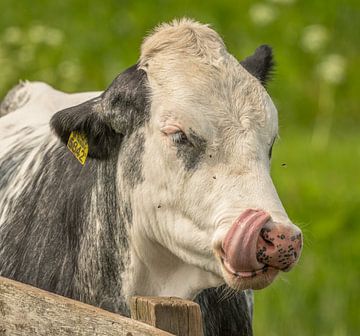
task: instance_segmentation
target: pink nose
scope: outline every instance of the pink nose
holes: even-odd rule
[[[268,221],[263,227],[260,232],[257,243],[257,250],[256,257],[258,261],[262,263],[287,272],[296,262],[300,254],[302,246],[302,235],[300,229],[293,225],[289,225],[285,226],[279,223]]]
[[[268,266],[285,271],[288,271],[296,262],[300,255],[302,246],[302,235],[300,229],[292,224],[282,224],[273,222],[269,214],[262,210],[246,209],[240,216],[231,227],[224,239],[222,245],[225,263],[233,272],[254,271],[261,269]]]

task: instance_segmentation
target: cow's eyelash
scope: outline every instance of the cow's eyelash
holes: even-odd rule
[[[177,144],[184,144],[188,143],[188,139],[185,133],[181,131],[174,132],[176,133],[171,134],[171,137],[174,143]]]

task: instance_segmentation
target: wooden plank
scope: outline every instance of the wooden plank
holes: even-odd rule
[[[202,321],[201,313],[199,305],[191,301],[173,297],[143,297],[137,296],[132,298],[131,307],[131,317],[138,320],[167,331],[179,336],[203,336]]]
[[[16,336],[20,335],[33,336],[61,336],[65,335],[98,336],[141,336],[145,335],[170,336],[170,333],[155,328],[140,322],[73,300],[26,285],[15,281],[0,277],[0,336]]]

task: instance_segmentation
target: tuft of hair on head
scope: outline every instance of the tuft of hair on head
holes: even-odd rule
[[[146,67],[148,62],[159,53],[170,55],[189,55],[210,60],[215,58],[219,58],[221,54],[220,50],[225,49],[225,46],[221,38],[209,25],[200,23],[194,20],[184,17],[186,18],[176,19],[168,23],[163,23],[157,26],[144,40],[141,47],[141,54],[139,62],[141,67]]]
[[[273,56],[273,52],[271,47],[267,45],[262,45],[255,50],[254,54],[248,57],[239,63],[247,70],[247,71],[255,77],[265,86],[272,77],[274,72],[274,68],[275,64]]]

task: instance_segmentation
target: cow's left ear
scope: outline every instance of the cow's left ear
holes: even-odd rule
[[[247,70],[247,71],[255,77],[260,80],[261,84],[262,83],[265,87],[272,74],[274,66],[274,62],[272,50],[270,46],[266,45],[262,45],[255,50],[254,54],[248,57],[239,63]]]
[[[88,156],[98,158],[107,158],[116,145],[121,142],[122,135],[115,132],[111,127],[109,123],[106,119],[106,115],[102,111],[102,98],[101,96],[75,106],[67,108],[58,112],[51,118],[50,125],[60,139],[66,144],[68,141],[72,131],[77,131],[86,135],[89,147]]]
[[[57,112],[51,119],[50,123],[52,128],[64,143],[66,144],[72,131],[78,131],[85,134],[88,140],[89,150],[88,156],[98,158],[106,158],[113,152],[118,149],[123,137],[133,132],[136,128],[140,127],[149,116],[149,104],[147,100],[147,78],[145,72],[134,65],[119,75],[102,95],[78,105]]]

